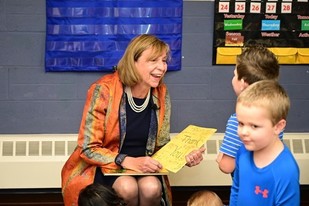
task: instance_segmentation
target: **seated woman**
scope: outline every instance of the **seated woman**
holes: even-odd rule
[[[78,139],[78,145],[62,169],[62,188],[63,198],[66,206],[76,205],[80,190],[93,182],[112,187],[120,197],[124,199],[128,206],[158,206],[164,202],[167,206],[172,205],[171,198],[171,189],[166,175],[129,176],[104,176],[104,169],[119,169],[123,168],[145,173],[156,173],[162,169],[162,165],[151,156],[170,141],[170,118],[171,108],[170,97],[166,86],[163,82],[163,78],[167,70],[167,63],[169,59],[170,50],[167,44],[153,35],[143,34],[133,39],[128,46],[114,73],[105,75],[90,86],[83,113]],[[187,166],[195,166],[202,161],[205,148],[192,151],[186,156]]]

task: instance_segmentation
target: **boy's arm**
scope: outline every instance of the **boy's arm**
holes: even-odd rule
[[[275,176],[275,181],[278,182],[277,187],[277,192],[275,196],[276,200],[276,206],[299,206],[300,204],[300,182],[299,184],[300,172],[299,167],[293,155],[289,150],[287,146],[284,146],[284,151],[280,154],[281,158],[281,161],[275,165],[276,170],[274,172]]]
[[[229,174],[233,172],[235,168],[235,158],[227,155],[223,153],[220,152],[218,155],[218,156],[216,160],[218,164],[220,170],[224,173]]]
[[[227,174],[229,174],[233,172],[235,168],[235,157],[239,148],[242,144],[237,132],[238,126],[238,122],[236,116],[236,114],[232,114],[229,119],[228,119],[224,136],[222,144],[221,144],[218,156],[216,160],[221,171]]]

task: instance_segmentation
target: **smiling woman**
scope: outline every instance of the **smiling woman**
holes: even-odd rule
[[[162,168],[162,164],[151,157],[158,150],[170,141],[170,118],[171,108],[170,97],[166,86],[163,82],[163,78],[167,70],[167,62],[170,58],[170,48],[167,44],[153,35],[144,34],[136,37],[130,42],[114,73],[103,76],[89,87],[78,138],[78,145],[67,161],[62,170],[62,189],[65,205],[76,205],[79,192],[93,182],[112,187],[121,198],[129,205],[151,205],[155,206],[164,205],[171,205],[171,189],[166,175],[156,175]],[[155,175],[125,176],[108,176],[103,174],[108,169],[122,169],[128,169],[144,173],[151,173]],[[203,160],[202,153],[205,148],[193,151],[186,156],[187,166],[193,166],[190,160],[194,159],[194,165],[198,164]]]

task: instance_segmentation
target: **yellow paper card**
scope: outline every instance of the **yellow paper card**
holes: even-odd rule
[[[206,142],[217,130],[213,128],[208,128],[190,125],[177,135],[168,143],[153,155],[152,157],[161,163],[165,169],[175,173],[179,171],[186,163],[185,156],[195,149],[198,149],[203,146]]]
[[[168,170],[164,169],[161,170],[161,171],[154,173],[146,173],[138,172],[133,170],[127,169],[103,169],[104,173],[103,171],[104,176],[123,176],[127,175],[132,176],[132,175],[136,176],[140,176],[155,175],[168,175]]]

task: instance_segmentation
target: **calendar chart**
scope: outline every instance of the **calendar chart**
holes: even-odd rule
[[[253,1],[243,0],[215,0],[214,35],[214,47],[213,64],[235,64],[237,55],[241,53],[241,48],[245,46],[256,45],[264,45],[274,52],[278,59],[280,64],[309,64],[309,0],[257,0]]]

